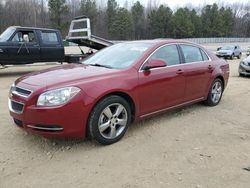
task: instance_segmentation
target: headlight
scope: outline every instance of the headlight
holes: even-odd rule
[[[65,87],[67,88],[62,88],[49,91],[46,92],[40,95],[38,99],[37,104],[39,106],[52,106],[59,105],[63,104],[67,102],[77,94],[80,90],[79,88],[75,87]]]
[[[248,62],[244,61],[241,61],[241,65],[242,64],[246,66],[248,66]]]

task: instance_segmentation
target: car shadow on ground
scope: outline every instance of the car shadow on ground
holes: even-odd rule
[[[84,148],[84,150],[90,150],[96,148],[108,147],[110,146],[105,146],[98,143],[88,138],[84,139],[49,139],[39,136],[27,133],[25,133],[20,135],[24,136],[25,142],[29,142],[27,143],[33,142],[32,145],[38,147],[36,148],[41,148],[41,144],[43,149],[44,148],[48,148],[46,150],[51,152],[52,153],[59,152],[61,151],[66,152],[70,150],[70,152],[78,148]],[[177,109],[172,110],[153,116],[132,124],[130,128],[128,130],[124,137],[121,141],[124,142],[128,139],[132,138],[138,134],[145,129],[149,129],[154,126],[155,126],[155,122],[162,121],[166,121],[175,118],[179,118],[202,108],[207,108],[202,103],[198,103],[192,105]],[[119,144],[119,141],[118,143],[115,144]]]

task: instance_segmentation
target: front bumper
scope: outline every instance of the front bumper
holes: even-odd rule
[[[86,134],[86,129],[87,121],[91,105],[83,102],[84,97],[87,97],[82,93],[80,92],[73,98],[67,103],[61,106],[51,107],[39,107],[34,104],[30,104],[29,100],[16,95],[10,96],[9,103],[9,110],[12,117],[16,125],[25,131],[44,136],[44,137],[67,138],[84,138]],[[17,102],[23,105],[23,109],[19,111],[14,110],[11,103],[12,101]]]
[[[250,66],[248,66],[240,64],[239,67],[239,71],[238,69],[239,74],[246,75],[246,76],[250,76]]]
[[[216,54],[216,56],[222,58],[220,57],[224,58],[228,58],[232,56],[233,55],[223,54]]]

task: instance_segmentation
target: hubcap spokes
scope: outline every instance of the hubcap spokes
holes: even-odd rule
[[[212,100],[215,104],[216,103],[220,100],[222,93],[222,86],[220,82],[215,82],[212,88]]]
[[[109,139],[113,139],[120,135],[123,131],[125,128],[127,124],[127,118],[128,118],[126,109],[125,108],[122,104],[116,103],[114,103],[105,108],[102,112],[99,119],[98,123],[98,127],[101,135],[106,138]]]

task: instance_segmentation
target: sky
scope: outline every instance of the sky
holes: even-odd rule
[[[249,3],[250,5],[250,0],[152,0],[152,2],[155,2],[159,4],[165,4],[172,8],[173,9],[177,7],[181,7],[187,5],[193,5],[195,7],[200,5],[209,4],[225,2],[226,3],[233,3],[237,2],[242,3]],[[116,1],[121,5],[119,6],[124,6],[126,0],[118,0]],[[145,6],[147,6],[148,2],[148,0],[138,0]],[[128,4],[138,1],[136,0],[127,0],[130,3]]]

